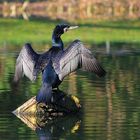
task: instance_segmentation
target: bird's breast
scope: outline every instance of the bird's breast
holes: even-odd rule
[[[42,77],[43,83],[48,83],[52,85],[53,88],[54,86],[54,88],[58,86],[61,82],[58,77],[58,76],[55,71],[52,65],[51,64],[50,62],[45,68],[42,74]]]

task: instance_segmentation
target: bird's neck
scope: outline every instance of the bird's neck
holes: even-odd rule
[[[57,35],[53,33],[52,38],[52,47],[57,47],[62,49],[63,51],[63,42],[60,36],[57,36]]]

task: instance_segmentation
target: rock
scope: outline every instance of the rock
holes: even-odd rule
[[[80,111],[81,105],[79,100],[76,96],[72,95],[69,95],[61,91],[58,91],[54,90],[53,93],[53,103],[49,104],[39,103],[37,103],[36,98],[36,96],[33,97],[27,101],[22,105],[12,112],[25,123],[31,128],[34,130],[35,130],[38,125],[42,126],[44,124],[44,120],[48,120],[56,117],[61,116],[68,114],[72,114]]]

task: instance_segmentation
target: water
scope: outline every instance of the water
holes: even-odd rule
[[[81,101],[82,105],[82,110],[80,114],[57,118],[53,120],[49,120],[43,129],[37,129],[34,131],[31,129],[14,115],[11,112],[23,103],[29,99],[37,93],[39,89],[41,84],[39,76],[36,83],[31,83],[27,78],[23,78],[17,88],[12,83],[14,71],[15,60],[19,50],[17,47],[2,47],[0,51],[0,140],[24,140],[26,139],[31,140],[35,140],[39,139],[43,140],[50,139],[70,139],[76,140],[81,139],[110,140],[125,140],[123,139],[131,140],[140,139],[139,131],[140,129],[140,83],[140,50],[139,48],[140,44],[108,43],[107,41],[105,48],[105,44],[95,45],[91,48],[95,53],[98,59],[102,64],[106,70],[107,74],[105,78],[97,78],[94,74],[80,71],[72,74],[64,80],[60,88],[67,93],[76,95]]]

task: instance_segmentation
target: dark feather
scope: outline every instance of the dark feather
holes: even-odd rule
[[[43,83],[41,88],[39,92],[36,97],[37,102],[39,102],[50,103],[52,98],[52,86],[49,84]]]
[[[104,76],[106,72],[105,71],[101,66],[97,60],[96,59],[91,52],[91,51],[84,47],[84,46],[81,41],[77,40],[75,40],[75,41],[71,43],[69,47],[60,55],[59,62],[59,70],[58,68],[58,64],[57,67],[55,69],[58,75],[60,80],[63,80],[63,78],[72,72],[80,68],[81,68],[86,71],[93,72],[99,76],[100,77]]]
[[[33,75],[33,72],[35,64],[37,61],[39,57],[39,54],[38,54],[34,51],[29,43],[27,43],[22,49],[16,61],[16,65],[15,72],[14,81],[17,82],[18,82],[23,75],[25,75],[32,81],[34,81],[36,79],[36,75]]]

